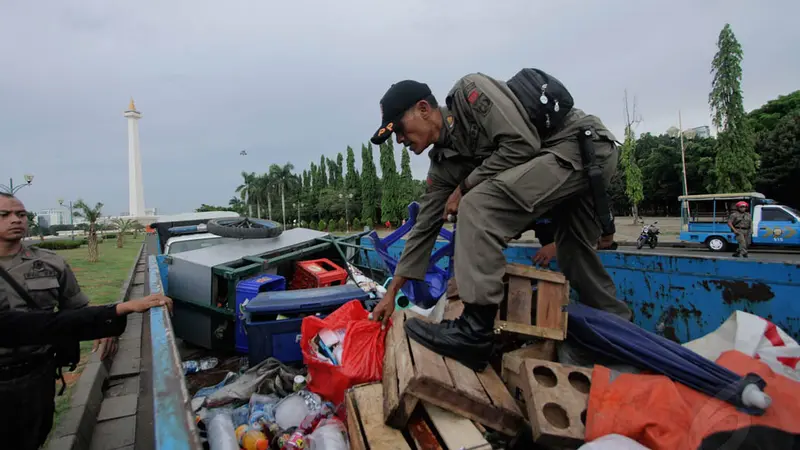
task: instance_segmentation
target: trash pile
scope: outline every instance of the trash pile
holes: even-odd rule
[[[371,306],[386,290],[352,266],[346,284],[335,285],[343,271],[327,259],[297,262],[299,276],[284,290],[265,291],[243,301],[240,309],[246,333],[237,343],[247,342],[249,352],[241,371],[230,370],[219,383],[197,390],[191,401],[203,445],[212,450],[383,449],[463,448],[476,450],[529,448],[638,449],[700,448],[737,429],[711,417],[723,413],[738,423],[772,429],[779,433],[800,433],[800,422],[781,419],[800,415],[800,347],[784,332],[765,320],[739,311],[716,332],[682,346],[607,313],[570,302],[568,284],[562,274],[514,264],[507,266],[508,294],[496,318],[497,350],[495,360],[484,372],[474,372],[452,359],[444,358],[408,339],[402,321],[419,314],[407,309],[397,309],[387,330],[368,318]],[[441,301],[444,319],[459,317],[461,306],[453,279]],[[183,363],[188,379],[221,365],[217,358],[204,358]],[[307,308],[286,308],[301,301]]]

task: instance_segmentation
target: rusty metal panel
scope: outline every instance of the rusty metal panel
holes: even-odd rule
[[[598,255],[614,281],[618,297],[631,306],[635,324],[681,343],[701,337],[715,330],[735,311],[740,310],[768,319],[800,342],[800,265],[792,262],[766,261],[753,258],[747,260],[712,256],[661,254],[657,250],[650,252],[602,251]],[[539,246],[512,244],[505,251],[508,262],[530,264]],[[382,267],[378,255],[370,248],[368,258],[372,267]],[[389,249],[391,254],[401,254],[405,240],[399,240]],[[362,240],[362,246],[370,246],[368,240]],[[559,270],[556,260],[550,268]],[[444,242],[436,242],[437,248]]]

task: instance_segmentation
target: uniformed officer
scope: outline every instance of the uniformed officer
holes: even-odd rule
[[[458,214],[454,260],[459,293],[465,304],[464,313],[456,321],[433,324],[413,319],[406,322],[405,329],[409,336],[433,351],[458,360],[475,370],[483,370],[491,354],[494,318],[504,294],[503,278],[506,261],[503,251],[508,239],[524,231],[534,219],[546,215],[554,221],[556,251],[561,269],[584,303],[630,320],[631,313],[627,305],[616,298],[614,284],[594,250],[602,232],[579,146],[578,132],[587,133],[593,141],[595,161],[602,169],[602,181],[606,190],[616,170],[618,155],[614,137],[598,118],[577,109],[570,110],[559,129],[542,139],[520,101],[506,84],[482,74],[470,74],[457,81],[447,97],[446,105],[439,105],[427,85],[409,79],[393,84],[381,100],[382,124],[371,140],[378,145],[395,133],[397,142],[418,155],[432,145],[426,192],[423,197],[417,223],[411,232],[386,295],[373,312],[373,318],[387,320],[394,307],[392,299],[407,279],[424,279],[430,253],[439,229],[448,215]]]
[[[730,229],[735,234],[738,245],[737,251],[732,256],[737,257],[741,256],[746,258],[749,257],[747,248],[750,244],[752,237],[752,219],[750,214],[747,210],[748,208],[748,202],[741,201],[736,204],[736,210],[731,213],[728,223]]]
[[[10,448],[21,449],[37,449],[44,441],[52,426],[54,407],[56,366],[53,349],[50,345],[22,345],[10,347],[0,346],[0,440],[3,444],[14,443]],[[10,276],[12,281],[27,293],[27,297],[42,311],[68,311],[86,307],[90,301],[80,288],[74,274],[64,259],[51,251],[22,245],[22,238],[27,234],[28,224],[27,213],[22,202],[12,195],[0,192],[0,265]],[[0,278],[0,311],[31,311],[29,304],[5,278]],[[102,339],[103,359],[116,352],[116,337]]]

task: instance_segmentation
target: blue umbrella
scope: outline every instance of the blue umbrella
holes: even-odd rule
[[[590,349],[623,363],[664,375],[671,379],[694,389],[732,404],[740,410],[751,415],[761,415],[771,402],[770,397],[763,392],[766,383],[758,374],[750,373],[743,377],[676,343],[665,338],[649,332],[613,314],[583,305],[572,303],[567,306],[569,338]]]

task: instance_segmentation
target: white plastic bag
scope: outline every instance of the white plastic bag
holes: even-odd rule
[[[307,436],[307,442],[309,450],[349,450],[349,442],[347,436],[347,430],[343,423],[335,418],[329,418],[322,421],[311,434]]]
[[[714,362],[724,351],[735,350],[763,361],[774,371],[796,381],[800,381],[800,345],[782,330],[772,323],[758,316],[741,311],[736,311],[716,330],[702,337],[683,344],[688,348]]]
[[[625,436],[617,434],[608,434],[610,435],[603,436],[581,446],[578,450],[650,450],[636,441]]]

